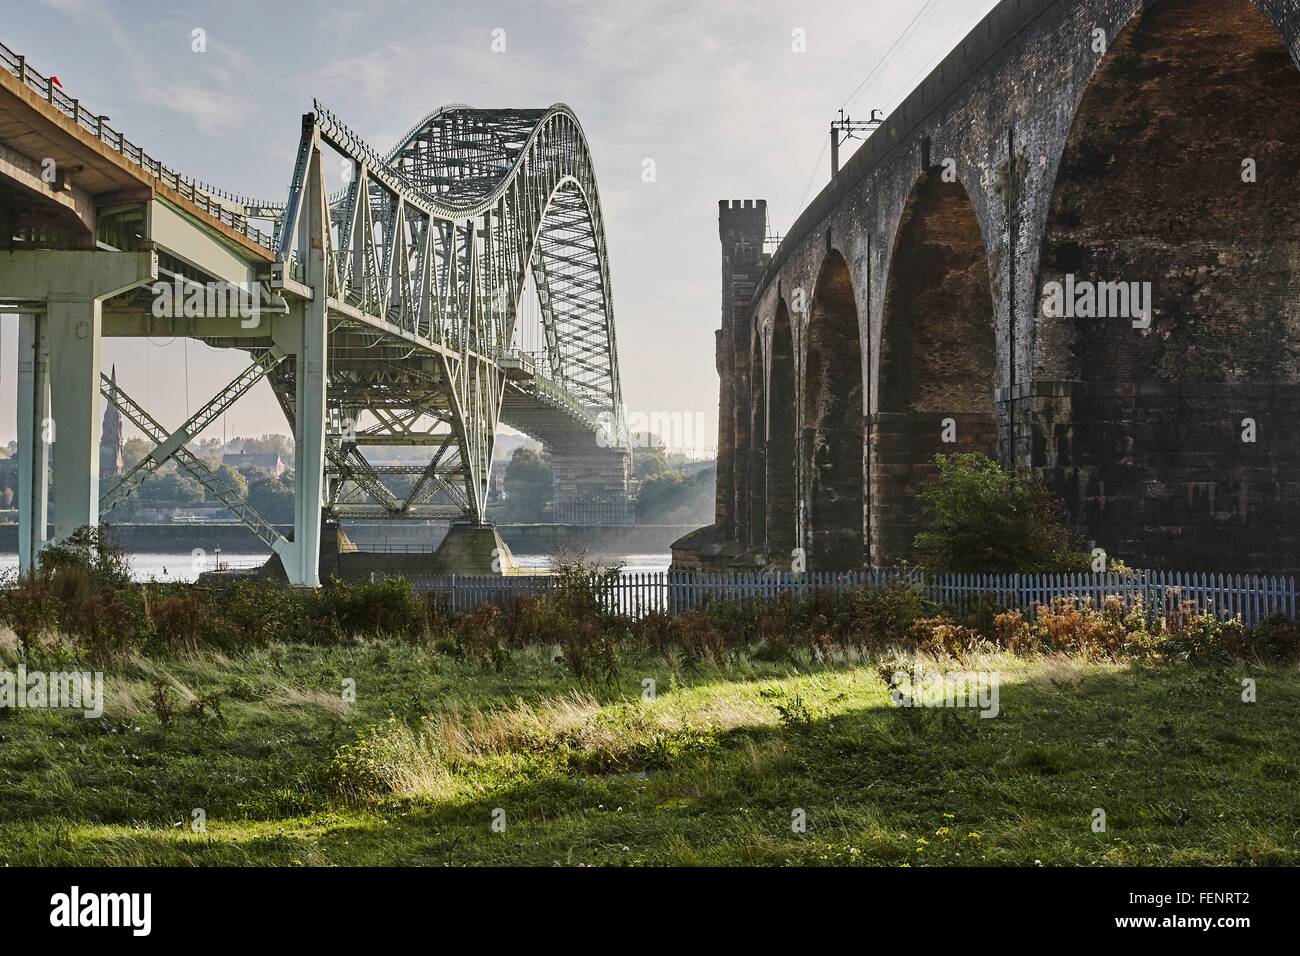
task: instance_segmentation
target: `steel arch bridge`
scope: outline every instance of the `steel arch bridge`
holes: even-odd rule
[[[604,488],[580,481],[586,502],[617,504],[627,499],[627,459],[608,259],[595,177],[585,136],[574,113],[562,104],[546,110],[483,110],[446,106],[423,119],[383,158],[318,102],[304,127],[290,198],[285,206],[247,205],[245,215],[273,216],[281,276],[311,285],[312,214],[324,221],[324,287],[332,304],[329,385],[330,457],[338,478],[331,504],[339,515],[408,514],[440,490],[474,521],[486,514],[494,434],[500,419],[543,441],[576,471],[614,470],[615,482]],[[438,449],[405,502],[385,493],[357,446],[429,443]],[[546,346],[539,355],[514,347],[529,278],[540,308]],[[329,196],[320,173],[322,143],[343,156],[347,187]],[[294,415],[293,382],[288,371],[271,377],[285,412]]]
[[[503,422],[543,442],[554,456],[556,520],[618,520],[628,512],[630,455],[622,404],[608,257],[595,175],[585,134],[570,108],[483,110],[455,104],[430,113],[382,156],[319,102],[304,118],[288,198],[277,204],[238,197],[194,181],[158,163],[0,44],[0,161],[0,184],[0,245],[0,309],[20,315],[20,552],[29,567],[44,543],[49,450],[33,438],[36,424],[52,414],[61,427],[52,511],[56,540],[108,512],[169,460],[196,477],[277,553],[294,583],[317,584],[322,515],[343,518],[455,518],[478,524],[487,519],[495,431]],[[268,382],[294,430],[296,521],[292,536],[283,535],[186,446],[262,379]],[[250,353],[251,365],[180,426],[170,430],[99,368],[98,337],[178,335]],[[100,497],[96,482],[85,480],[98,453],[100,395],[155,443],[155,449]],[[44,158],[77,174],[53,188],[21,172],[36,132]],[[398,446],[427,448],[418,464],[371,464],[366,450]],[[211,294],[213,286],[247,291],[258,308],[232,317]],[[187,307],[159,313],[159,295],[171,284]],[[529,351],[520,335],[528,320],[540,325],[539,348]],[[409,488],[398,495],[384,478],[407,477]]]

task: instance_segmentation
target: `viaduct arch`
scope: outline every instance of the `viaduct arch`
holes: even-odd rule
[[[719,360],[723,404],[732,407],[762,378],[766,431],[723,427],[719,500],[752,495],[752,452],[765,457],[762,545],[727,516],[678,544],[684,557],[705,540],[744,542],[749,563],[781,560],[776,541],[803,546],[814,570],[906,560],[919,521],[914,497],[937,452],[975,449],[1047,480],[1084,538],[1136,567],[1292,574],[1300,569],[1300,314],[1300,7],[1292,0],[1003,0],[924,80],[801,214],[774,252],[743,259],[736,244],[763,249],[765,204],[733,201],[719,208],[725,262],[745,266],[744,282],[730,281],[719,342],[749,343],[756,329],[764,339],[760,368]],[[793,503],[777,485],[795,433]],[[945,418],[956,424],[956,442],[941,441]],[[780,351],[787,322],[792,352]]]
[[[917,494],[936,470],[932,462],[936,454],[961,450],[996,455],[996,345],[987,257],[978,220],[963,185],[937,168],[922,175],[909,198],[898,229],[885,298],[876,413],[871,418],[872,467],[876,559],[911,556],[912,541],[923,525]]]

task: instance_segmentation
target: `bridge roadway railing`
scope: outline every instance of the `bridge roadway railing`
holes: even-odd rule
[[[29,66],[25,59],[0,42],[0,64],[22,84],[36,93],[90,134],[140,168],[151,177],[160,181],[206,213],[242,235],[269,250],[273,248],[272,237],[251,226],[247,218],[232,212],[185,177],[150,156],[105,122],[105,117],[84,108],[78,99],[70,97],[56,84]]]

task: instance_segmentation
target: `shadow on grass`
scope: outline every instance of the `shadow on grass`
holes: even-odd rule
[[[206,835],[61,822],[57,805],[24,824],[10,825],[3,843],[25,863],[358,864],[602,864],[1215,865],[1299,863],[1300,807],[1294,797],[1300,769],[1293,719],[1300,710],[1300,676],[1293,670],[1164,668],[1079,672],[1028,669],[1004,676],[996,719],[968,709],[893,708],[881,677],[866,667],[805,675],[805,681],[827,684],[782,722],[653,737],[624,760],[597,767],[574,752],[528,763],[523,757],[504,777],[471,780],[472,796],[441,802],[416,797],[358,809],[323,801],[317,807],[286,807],[283,819],[224,820],[213,811]],[[848,706],[835,675],[857,674],[870,681],[869,706]],[[265,818],[276,806],[262,793],[246,803]],[[1242,677],[1258,682],[1258,703],[1242,702]]]

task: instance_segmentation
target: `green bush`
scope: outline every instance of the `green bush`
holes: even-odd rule
[[[919,587],[897,583],[878,589],[868,588],[849,593],[854,632],[862,636],[864,643],[879,647],[896,644],[903,640],[914,623],[933,610]]]
[[[965,453],[935,456],[939,474],[919,494],[928,527],[914,538],[917,560],[933,570],[984,573],[1015,572],[1079,572],[1089,570],[1089,558],[1078,550],[1057,506],[1041,482],[1006,471],[998,463],[981,454]]]
[[[414,590],[409,580],[402,578],[385,578],[371,582],[356,584],[334,581],[325,593],[327,603],[343,635],[350,638],[380,635],[419,640],[426,635],[428,624],[428,609],[426,603]]]
[[[39,575],[30,574],[4,582],[6,586],[0,588],[0,624],[12,629],[24,654],[29,653],[41,639],[56,632],[58,628],[60,604],[45,578]]]
[[[144,646],[152,634],[143,590],[131,583],[129,563],[124,552],[110,544],[101,528],[81,527],[64,541],[47,547],[41,554],[40,567],[21,580],[5,602],[11,607],[11,625],[25,643],[56,628],[72,640],[77,647],[97,663],[108,663]]]
[[[109,542],[102,528],[82,526],[64,541],[47,546],[41,553],[39,573],[48,579],[56,579],[63,574],[85,581],[86,586],[92,589],[109,588],[127,588],[131,583],[129,562],[125,552]]]
[[[287,586],[270,580],[254,578],[234,578],[213,585],[207,592],[207,603],[215,617],[211,634],[223,647],[240,646],[263,646],[269,643],[292,643],[323,644],[336,642],[339,638],[337,626],[321,593]]]
[[[1191,610],[1177,615],[1163,635],[1158,649],[1166,658],[1198,665],[1227,663],[1245,651],[1247,644],[1244,627],[1239,619],[1222,622],[1211,614],[1197,614]]]

